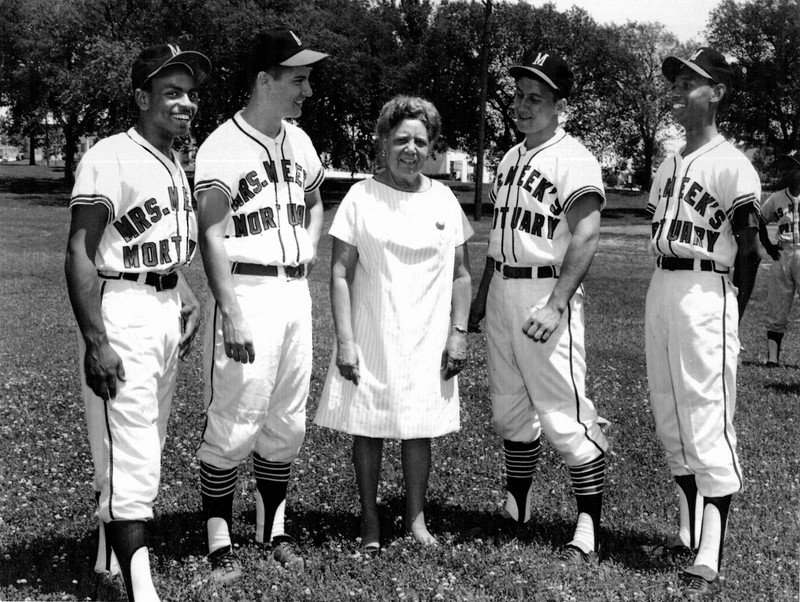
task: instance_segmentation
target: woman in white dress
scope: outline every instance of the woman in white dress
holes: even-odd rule
[[[384,438],[400,439],[406,493],[405,528],[419,543],[436,544],[425,523],[424,504],[431,461],[431,439],[460,429],[457,375],[465,364],[467,344],[466,329],[471,296],[471,282],[466,240],[474,233],[450,188],[420,173],[442,125],[439,113],[429,101],[400,95],[387,102],[381,110],[376,130],[385,169],[352,187],[338,209],[329,233],[334,237],[330,293],[337,341],[314,423],[354,435],[353,458],[362,511],[360,526],[361,546],[366,553],[377,554],[380,548],[377,494]]]

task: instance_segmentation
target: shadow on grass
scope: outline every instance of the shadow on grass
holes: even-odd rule
[[[765,388],[770,389],[780,394],[800,396],[800,382],[788,382],[777,379],[781,377],[776,376],[776,380],[769,382],[765,385]],[[784,365],[784,367],[790,367],[785,365]]]
[[[43,537],[0,549],[0,556],[7,556],[11,559],[0,563],[0,588],[13,587],[24,593],[28,588],[34,588],[38,593],[75,595],[78,599],[107,600],[126,600],[122,579],[112,579],[94,572],[97,546],[97,530],[93,529],[79,539],[60,537]],[[159,515],[147,525],[152,559],[161,564],[170,560],[181,560],[191,555],[200,556],[205,555],[205,535],[203,531],[202,513],[198,511]]]

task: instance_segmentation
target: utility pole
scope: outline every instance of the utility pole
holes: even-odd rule
[[[480,221],[482,216],[482,198],[485,136],[486,104],[488,80],[488,57],[490,41],[490,22],[492,11],[492,0],[483,0],[484,6],[484,21],[481,47],[480,68],[480,96],[479,100],[480,106],[478,135],[477,140],[477,152],[475,174],[475,187],[474,208],[473,221]]]

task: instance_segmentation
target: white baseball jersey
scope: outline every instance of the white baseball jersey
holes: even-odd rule
[[[597,193],[604,199],[601,169],[597,161],[582,144],[559,128],[551,139],[539,146],[527,151],[523,142],[511,149],[500,163],[490,197],[494,205],[494,213],[487,255],[497,262],[515,266],[561,265],[572,236],[564,214],[576,200],[587,193]]]
[[[133,129],[101,140],[87,152],[78,166],[70,206],[100,204],[108,208],[109,218],[95,257],[95,265],[100,271],[166,273],[174,271],[190,262],[197,244],[197,224],[191,201],[189,184],[177,156],[166,157]]]
[[[793,197],[790,193],[788,188],[771,194],[761,208],[761,214],[767,223],[778,223],[777,242],[783,245],[800,245],[800,215],[798,211],[798,203],[800,203],[800,197]]]
[[[277,138],[269,138],[248,124],[239,112],[215,130],[201,146],[197,154],[195,178],[195,195],[210,189],[222,191],[229,203],[229,218],[224,245],[230,261],[274,265],[294,266],[306,263],[313,257],[313,246],[305,228],[305,194],[318,188],[324,179],[324,169],[309,137],[298,127],[285,121]]]
[[[752,203],[758,209],[761,190],[759,177],[747,158],[719,134],[704,146],[685,157],[678,153],[669,155],[659,168],[651,189],[647,210],[653,214],[652,223],[651,252],[659,256],[675,257],[711,260],[723,266],[732,267],[737,253],[737,247],[731,223],[734,210]]]

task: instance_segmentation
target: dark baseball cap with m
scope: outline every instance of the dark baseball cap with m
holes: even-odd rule
[[[791,167],[795,168],[800,165],[800,149],[793,149],[788,152],[777,156],[777,159],[783,167]]]
[[[134,90],[142,88],[150,79],[167,67],[174,65],[181,65],[186,67],[194,76],[198,84],[202,83],[210,73],[212,68],[210,60],[203,54],[193,51],[181,51],[177,45],[169,44],[161,44],[148,47],[143,50],[134,62],[131,73],[132,86]]]
[[[330,56],[326,54],[308,49],[294,32],[285,28],[275,28],[257,34],[250,47],[247,58],[247,73],[251,76],[277,66],[290,67],[308,66]]]
[[[719,52],[709,47],[701,47],[692,54],[687,60],[674,56],[667,57],[662,64],[662,72],[669,82],[674,82],[682,68],[686,67],[699,75],[716,83],[725,85],[730,90],[732,85],[734,76],[733,69],[725,57]]]
[[[565,98],[569,97],[574,83],[574,76],[567,63],[560,57],[550,52],[540,52],[530,55],[522,64],[509,66],[509,72],[515,80],[525,76],[534,77],[541,80],[561,96]]]

